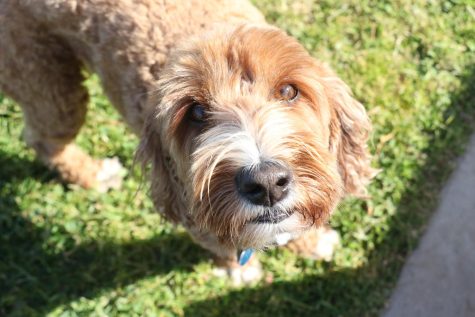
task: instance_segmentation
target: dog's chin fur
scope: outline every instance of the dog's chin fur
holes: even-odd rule
[[[275,243],[277,235],[285,233],[295,237],[311,226],[323,225],[344,194],[365,195],[365,184],[374,173],[369,164],[370,158],[366,148],[366,142],[370,125],[363,106],[352,98],[348,87],[326,66],[313,59],[297,41],[274,27],[242,25],[225,31],[217,31],[195,39],[175,51],[165,67],[157,86],[158,92],[150,105],[142,140],[141,150],[146,162],[152,161],[153,196],[158,207],[165,206],[165,213],[170,219],[183,223],[184,214],[188,222],[217,236],[221,242],[239,248],[263,248]],[[260,164],[263,160],[279,162],[290,168],[293,176],[291,195],[271,209],[250,204],[237,193],[234,178],[239,169]],[[279,210],[293,215],[278,223],[253,223],[253,219],[265,212],[274,212]],[[198,125],[190,120],[189,111],[194,102],[207,107],[208,115],[205,123]],[[292,102],[283,101],[276,95],[282,84],[291,84],[299,90],[299,96]]]
[[[257,249],[264,249],[270,246],[280,245],[279,238],[283,236],[290,240],[299,236],[305,231],[310,228],[311,224],[309,223],[306,224],[298,213],[295,213],[279,223],[249,223],[244,226],[237,240],[236,245],[238,249],[244,249],[248,248]]]

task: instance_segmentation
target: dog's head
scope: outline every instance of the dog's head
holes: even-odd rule
[[[213,232],[224,242],[243,248],[261,248],[275,242],[276,234],[285,233],[296,236],[308,227],[323,224],[344,194],[364,195],[366,185],[373,172],[366,146],[370,124],[363,106],[352,98],[349,88],[328,67],[312,58],[297,41],[278,29],[243,26],[230,32],[222,31],[203,39],[196,40],[176,51],[162,71],[157,91],[149,106],[139,154],[152,165],[152,195],[157,206],[171,219],[179,222],[190,221],[207,231]]]

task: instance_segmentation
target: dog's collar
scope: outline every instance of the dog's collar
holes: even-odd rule
[[[245,265],[250,259],[251,258],[254,251],[254,250],[250,248],[242,251],[238,255],[239,260],[238,261],[241,266]]]

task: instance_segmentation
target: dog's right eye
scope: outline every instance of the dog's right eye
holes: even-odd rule
[[[192,121],[197,123],[201,123],[205,122],[207,115],[206,108],[202,104],[195,102],[191,105],[189,112],[189,116]]]
[[[277,97],[282,100],[289,102],[293,102],[294,101],[298,98],[299,94],[299,90],[293,85],[289,84],[285,84],[281,86],[280,86],[277,92]]]

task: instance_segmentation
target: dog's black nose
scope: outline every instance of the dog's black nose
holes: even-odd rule
[[[280,163],[272,161],[268,161],[259,164],[255,166],[242,168],[236,175],[236,185],[240,194],[254,204],[266,206],[271,206],[285,198],[288,193],[292,180],[292,176],[290,170]]]

